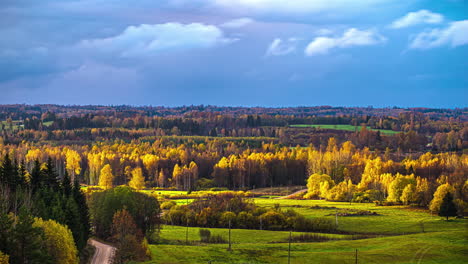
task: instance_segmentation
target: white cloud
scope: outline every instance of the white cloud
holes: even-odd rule
[[[197,48],[207,48],[222,44],[230,43],[236,40],[225,37],[223,31],[214,25],[207,25],[199,23],[186,24],[174,23],[167,23],[163,24],[156,24],[152,25],[146,24],[142,24],[138,26],[128,26],[121,34],[114,37],[99,39],[85,40],[80,43],[82,47],[105,53],[116,53],[123,57],[135,57],[152,55],[167,50],[177,50]]]
[[[468,44],[468,20],[463,20],[450,23],[449,27],[442,29],[434,29],[417,34],[411,42],[408,48],[415,49],[428,49],[448,45],[452,47],[455,47]]]
[[[220,25],[221,27],[230,28],[240,28],[245,26],[254,22],[254,20],[250,18],[244,17],[245,18],[240,18],[231,20],[224,23]]]
[[[289,54],[295,51],[296,49],[296,44],[298,40],[295,38],[290,38],[286,40],[281,40],[283,39],[277,38],[272,41],[267,50],[265,54],[265,56],[281,56]]]
[[[404,28],[416,25],[423,24],[437,24],[442,23],[444,19],[443,15],[431,12],[432,11],[424,10],[425,9],[414,12],[410,12],[403,17],[396,20],[390,25],[390,27],[395,29]]]
[[[375,45],[380,44],[386,42],[386,38],[377,32],[373,30],[359,30],[355,28],[350,28],[340,37],[333,38],[331,37],[317,37],[306,47],[305,52],[306,56],[311,56],[315,55],[326,54],[332,49],[337,48],[346,48],[356,46],[364,46]]]

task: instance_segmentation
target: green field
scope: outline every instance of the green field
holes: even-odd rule
[[[12,123],[11,129],[14,130],[16,130],[24,127],[25,126],[21,124],[20,125],[21,121],[17,121],[13,120]],[[3,125],[4,125],[4,126],[6,130],[10,130],[10,126],[7,121],[0,121],[0,126]]]
[[[255,198],[255,203],[260,206],[271,207],[278,203],[283,210],[291,208],[308,217],[327,217],[335,220],[334,213],[344,209],[367,210],[379,214],[370,216],[348,216],[338,217],[338,229],[349,232],[374,234],[378,237],[358,240],[350,240],[350,235],[324,234],[339,240],[324,242],[292,243],[291,250],[291,263],[355,263],[355,250],[358,250],[358,263],[468,263],[467,219],[454,219],[447,222],[437,216],[432,216],[428,211],[401,206],[382,207],[371,204],[344,203],[315,200],[295,200]],[[199,242],[199,228],[190,226],[188,234],[189,245],[185,245],[186,227],[164,226],[160,234],[160,243],[149,247],[152,253],[152,260],[143,263],[262,263],[287,263],[289,232],[281,231],[249,230],[236,229],[232,230],[233,251],[227,251],[227,244],[206,244]],[[227,239],[228,235],[228,229],[210,229],[212,233],[220,235]]]
[[[297,128],[316,128],[327,129],[336,130],[355,131],[359,131],[361,130],[361,126],[346,125],[339,124],[341,125],[318,124],[297,124],[295,125],[290,125],[290,127]],[[383,134],[386,135],[393,135],[399,133],[400,133],[400,131],[386,130],[382,129],[378,129],[366,128],[369,130],[375,131],[379,131]]]

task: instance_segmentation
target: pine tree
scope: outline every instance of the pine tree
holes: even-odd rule
[[[72,188],[70,178],[67,171],[65,169],[65,172],[62,181],[61,185],[63,192],[66,197],[70,196],[71,192],[72,192]]]
[[[17,218],[13,233],[13,247],[10,255],[11,263],[50,263],[50,258],[47,253],[47,251],[44,247],[43,238],[43,233],[41,229],[33,226],[34,220],[32,216],[23,208],[22,208]]]
[[[83,243],[79,243],[77,240],[77,246],[78,250],[80,250],[86,246],[86,241],[88,240],[90,233],[90,227],[89,210],[88,206],[86,202],[86,198],[84,194],[81,190],[81,187],[78,181],[77,177],[76,176],[74,183],[74,185],[72,191],[73,197],[78,208],[79,216],[81,225],[81,238]]]
[[[455,204],[453,201],[453,197],[451,193],[449,192],[447,192],[442,201],[439,212],[439,216],[447,217],[446,218],[447,222],[448,221],[448,217],[451,216],[457,216],[457,209]]]
[[[13,221],[10,216],[5,213],[0,213],[0,251],[3,252],[10,252],[10,250],[12,243],[12,239],[11,235],[13,228]]]
[[[15,170],[15,167],[10,158],[8,152],[4,157],[0,170],[0,183],[5,185],[9,187],[13,192],[16,188],[17,181],[18,175],[17,177],[18,172],[19,171]]]
[[[38,159],[37,158],[34,162],[34,164],[33,168],[31,172],[30,181],[30,185],[33,192],[37,191],[41,186],[43,181],[43,174],[40,167],[41,167],[40,163]]]
[[[55,170],[55,168],[52,162],[52,159],[49,157],[46,164],[45,168],[42,170],[44,175],[44,184],[49,187],[55,190],[58,190],[59,185],[58,182],[58,175]]]

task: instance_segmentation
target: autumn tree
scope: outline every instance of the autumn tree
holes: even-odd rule
[[[447,193],[454,193],[454,187],[447,183],[439,186],[435,192],[432,201],[430,202],[429,209],[433,212],[439,212],[440,210],[441,205],[443,201],[443,200]]]
[[[51,220],[44,220],[40,218],[35,218],[34,221],[33,227],[39,228],[43,230],[44,234],[44,243],[48,253],[54,260],[54,263],[74,264],[79,262],[77,256],[78,252],[73,239],[72,233],[68,227],[60,224],[55,221]]]
[[[117,244],[117,259],[119,263],[123,263],[132,260],[143,260],[147,257],[146,253],[148,250],[143,242],[144,238],[140,229],[138,229],[132,217],[129,212],[125,209],[118,211],[114,214],[112,222],[112,235],[111,239]]]
[[[137,190],[140,190],[144,188],[145,187],[145,183],[142,170],[139,166],[138,168],[133,169],[131,173],[132,174],[132,178],[130,182],[129,181],[129,186]]]
[[[99,186],[100,186],[105,189],[109,189],[113,187],[113,182],[114,176],[112,173],[112,169],[110,165],[108,164],[106,164],[101,170],[99,178]]]
[[[81,157],[78,152],[75,151],[70,149],[66,149],[65,155],[66,157],[66,168],[68,172],[71,176],[72,182],[75,178],[75,176],[80,174],[81,172],[81,167],[80,165],[81,161]]]
[[[325,197],[326,195],[326,190],[327,190],[335,185],[334,181],[333,181],[329,175],[325,174],[321,174],[315,173],[310,176],[307,181],[307,186],[308,190],[306,196],[305,194],[305,198],[310,198]]]

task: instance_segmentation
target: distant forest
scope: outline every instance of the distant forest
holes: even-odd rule
[[[195,136],[224,138],[228,140],[239,140],[257,147],[263,142],[279,143],[284,146],[307,146],[312,145],[317,148],[325,148],[329,138],[334,137],[340,143],[350,141],[359,148],[367,147],[372,150],[392,150],[401,152],[442,151],[461,151],[468,147],[468,108],[458,109],[407,108],[337,107],[324,106],[283,108],[195,106],[172,107],[87,106],[30,105],[0,105],[0,123],[1,140],[5,143],[17,144],[24,140],[35,142],[56,141],[78,144],[88,144],[93,141],[121,139],[126,140],[140,139],[147,141],[170,137],[174,140],[183,141],[191,137],[196,140],[205,140]]]

